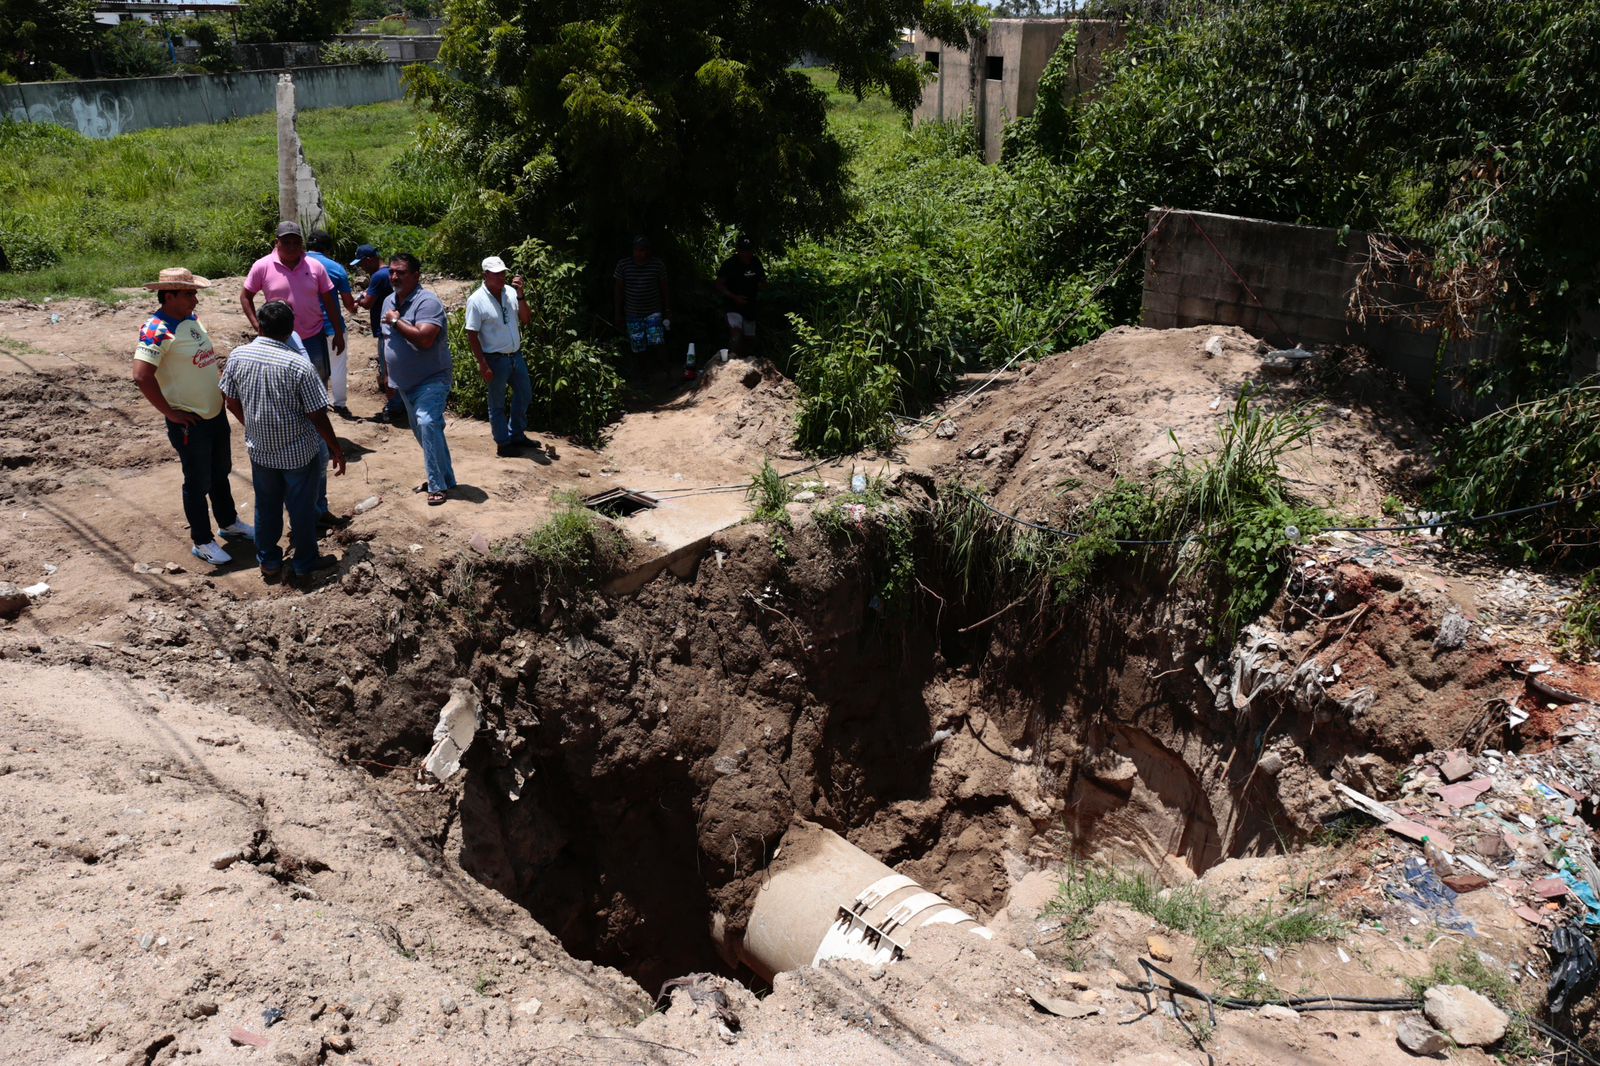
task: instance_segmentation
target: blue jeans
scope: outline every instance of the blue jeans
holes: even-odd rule
[[[319,516],[331,513],[327,498],[328,471],[331,458],[331,454],[326,443],[319,436],[318,441],[319,454],[318,459],[319,467],[315,501],[315,512]]]
[[[422,449],[430,492],[444,492],[455,487],[456,483],[445,433],[444,418],[445,405],[451,386],[451,378],[441,375],[400,391],[411,427]]]
[[[310,573],[319,554],[317,532],[316,492],[319,479],[325,477],[325,461],[320,454],[302,468],[283,470],[252,463],[252,478],[255,495],[255,536],[258,563],[264,571],[279,571],[283,564],[283,552],[278,543],[282,533],[284,510],[289,512],[295,572],[302,575]]]
[[[319,331],[315,336],[302,336],[301,340],[320,379],[326,384],[329,380],[331,375],[330,352],[329,348],[330,338]]]
[[[193,543],[197,545],[212,543],[214,536],[211,520],[214,513],[218,526],[229,526],[238,519],[229,481],[231,469],[230,429],[225,411],[210,419],[201,420],[188,427],[169,421],[167,425],[169,440],[179,455],[183,475],[182,494],[183,507]]]
[[[517,437],[524,435],[527,427],[527,412],[531,397],[531,382],[525,358],[520,352],[503,354],[484,353],[493,376],[488,385],[488,409],[493,439],[498,444],[504,444]],[[508,383],[510,387],[511,403],[509,421],[506,410],[506,396]]]

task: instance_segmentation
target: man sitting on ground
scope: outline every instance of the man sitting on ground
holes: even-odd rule
[[[507,284],[507,265],[496,255],[482,260],[483,284],[470,295],[464,312],[467,340],[488,388],[488,412],[498,456],[514,455],[523,447],[537,447],[537,443],[526,436],[527,412],[531,397],[529,370],[520,346],[520,327],[531,322],[531,310],[521,298],[524,279],[519,275]],[[509,417],[505,408],[508,384],[511,403]]]
[[[232,562],[231,556],[215,542],[211,522],[213,514],[224,537],[247,539],[255,535],[252,526],[239,520],[229,481],[231,469],[231,440],[218,385],[220,374],[216,352],[206,331],[195,315],[199,290],[212,284],[181,267],[161,270],[158,281],[143,286],[157,293],[159,307],[142,327],[134,354],[133,378],[140,391],[165,418],[169,441],[178,453],[183,474],[182,501],[196,557],[217,567]]]
[[[345,459],[328,417],[329,397],[309,362],[288,343],[296,322],[293,310],[283,301],[268,301],[258,313],[260,337],[231,352],[219,386],[229,411],[244,427],[251,460],[255,501],[257,559],[264,580],[271,584],[280,577],[285,557],[279,544],[285,508],[289,512],[293,575],[307,580],[313,572],[336,565],[337,559],[319,553],[316,496],[323,473],[323,447],[331,457],[337,477],[345,473]]]

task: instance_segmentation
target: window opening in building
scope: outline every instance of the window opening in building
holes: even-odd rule
[[[1002,80],[1003,76],[1003,56],[987,56],[987,70],[986,75],[988,80]]]
[[[927,51],[925,54],[925,61],[934,68],[936,72],[940,67],[940,53],[936,51]]]

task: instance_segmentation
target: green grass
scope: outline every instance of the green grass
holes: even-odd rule
[[[276,118],[269,113],[224,123],[143,131],[97,142],[60,127],[0,122],[0,153],[8,161],[0,170],[0,240],[16,266],[37,265],[0,274],[0,298],[78,295],[109,299],[114,289],[148,282],[164,266],[183,265],[205,276],[238,275],[269,248],[276,216]],[[423,174],[404,154],[413,141],[419,115],[408,103],[396,102],[363,107],[307,111],[298,118],[304,148],[320,180],[333,234],[342,247],[370,239],[388,249],[403,243],[417,248],[453,191],[438,175]],[[401,167],[410,167],[402,181],[395,176]]]
[[[823,91],[827,99],[827,118],[832,131],[848,142],[857,143],[900,137],[909,127],[906,118],[883,94],[870,94],[858,101],[853,94],[839,90],[837,73],[827,69],[809,68],[803,71],[817,88]]]
[[[546,587],[564,589],[584,586],[603,576],[615,567],[624,554],[625,547],[621,533],[583,505],[582,498],[574,492],[560,492],[553,497],[559,508],[545,523],[524,537],[520,546],[524,557],[539,566]]]
[[[1099,904],[1111,901],[1124,903],[1170,930],[1194,938],[1198,959],[1210,967],[1218,988],[1236,994],[1271,999],[1277,991],[1261,983],[1257,973],[1260,947],[1283,948],[1316,940],[1330,939],[1343,933],[1343,925],[1306,902],[1285,910],[1259,906],[1242,913],[1230,912],[1197,885],[1166,888],[1143,872],[1131,873],[1091,866],[1073,865],[1064,870],[1062,885],[1048,912],[1062,918],[1068,939],[1080,942],[1093,932],[1091,914]]]

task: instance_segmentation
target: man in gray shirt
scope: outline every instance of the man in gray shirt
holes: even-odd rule
[[[257,314],[261,336],[229,354],[219,385],[227,409],[244,427],[255,495],[255,537],[258,561],[264,580],[272,583],[280,576],[284,560],[280,542],[284,509],[290,513],[293,573],[299,579],[336,564],[337,559],[319,554],[316,498],[323,471],[322,443],[326,446],[337,475],[345,474],[345,459],[328,417],[329,397],[310,361],[287,342],[294,330],[294,311],[284,301],[269,301]]]
[[[457,484],[445,435],[444,411],[453,376],[445,311],[439,297],[420,286],[420,261],[411,253],[400,253],[390,258],[390,280],[394,291],[385,299],[381,315],[385,360],[390,382],[405,405],[413,432],[422,448],[427,479],[416,491],[426,492],[429,505],[442,505]]]

